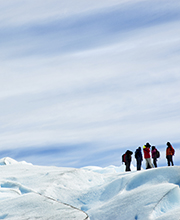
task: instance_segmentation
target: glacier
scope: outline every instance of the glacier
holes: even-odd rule
[[[70,219],[85,220],[128,220],[149,220],[153,219],[158,220],[175,220],[180,219],[180,191],[179,187],[180,183],[180,166],[168,167],[162,167],[146,170],[136,171],[136,168],[132,165],[132,172],[124,172],[125,169],[124,164],[118,167],[113,165],[106,167],[101,167],[93,166],[78,168],[47,166],[39,166],[24,162],[19,162],[11,158],[7,157],[0,159],[0,204],[1,208],[0,213],[0,219],[14,219],[23,220],[27,219],[60,220]]]

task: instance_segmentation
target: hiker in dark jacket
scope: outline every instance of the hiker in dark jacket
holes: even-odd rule
[[[175,152],[175,151],[171,144],[169,143],[171,142],[167,142],[166,155],[166,157],[168,164],[169,167],[171,162],[172,166],[174,166],[173,159],[172,158]]]
[[[135,152],[135,156],[137,164],[137,170],[141,170],[141,166],[142,164],[143,158],[141,150],[141,147],[137,148]]]
[[[125,159],[126,171],[131,171],[130,166],[132,157],[130,156],[134,153],[131,151],[127,150],[126,152]]]
[[[153,163],[154,167],[157,167],[157,150],[155,146],[152,146],[151,152],[153,160]]]

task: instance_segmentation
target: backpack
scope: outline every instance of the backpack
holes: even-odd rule
[[[175,151],[173,147],[171,149],[172,155],[176,154],[175,153]]]
[[[159,158],[160,157],[160,153],[156,148],[156,157]]]
[[[123,163],[127,162],[125,160],[126,153],[125,152],[122,156],[122,162],[125,162]]]

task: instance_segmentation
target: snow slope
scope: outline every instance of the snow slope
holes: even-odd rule
[[[123,164],[121,167],[110,166],[105,168],[97,167],[86,167],[78,169],[71,168],[36,166],[25,162],[18,162],[10,158],[4,158],[0,160],[0,207],[0,219],[44,219],[42,220],[51,219],[57,220],[72,219],[76,219],[81,220],[86,219],[97,220],[146,220],[150,219],[165,220],[180,220],[180,192],[179,188],[180,180],[180,167],[164,167],[148,170],[137,171],[132,166],[132,172],[125,173]]]

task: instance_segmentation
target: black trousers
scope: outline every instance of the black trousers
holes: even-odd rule
[[[137,161],[137,170],[141,170],[141,166],[142,162],[141,157],[140,159],[136,159]]]
[[[132,162],[127,162],[125,163],[126,167],[126,171],[131,171],[130,167],[130,163]]]
[[[157,158],[155,156],[153,159],[153,163],[154,167],[157,167]]]
[[[167,155],[166,159],[167,158],[168,165],[169,167],[171,163],[173,167],[174,166],[173,159],[172,160],[172,155]]]

